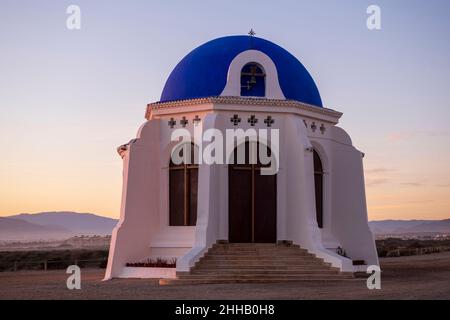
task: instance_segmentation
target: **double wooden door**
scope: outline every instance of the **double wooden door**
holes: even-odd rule
[[[276,198],[276,175],[261,175],[261,170],[262,166],[259,161],[255,164],[250,164],[248,159],[249,145],[246,143],[246,159],[244,164],[229,164],[229,242],[236,243],[276,243],[276,209],[277,205]]]

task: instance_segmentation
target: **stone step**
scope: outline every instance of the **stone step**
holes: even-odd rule
[[[214,247],[214,246],[209,249],[211,250],[225,250],[246,251],[272,251],[276,250],[289,251],[297,251],[308,252],[307,250],[299,247],[278,246],[268,247],[250,247],[252,246],[244,247]]]
[[[212,250],[207,253],[207,255],[222,255],[229,256],[227,255],[244,256],[253,255],[257,256],[261,255],[280,256],[300,256],[313,257],[315,256],[311,254],[306,252],[292,250],[288,251],[282,250],[269,250],[271,251],[265,250],[252,251],[248,250],[246,251],[224,250]]]
[[[299,247],[281,246],[280,245],[276,246],[264,246],[260,247],[256,246],[217,246],[215,245],[210,248],[212,250],[231,250],[229,249],[236,250],[245,251],[266,250],[291,250],[308,251]]]
[[[278,247],[226,247],[228,248],[222,247],[213,247],[208,250],[213,251],[228,251],[232,250],[238,252],[250,252],[267,251],[271,252],[276,251],[288,251],[307,252],[307,250],[298,248],[280,246]]]
[[[240,259],[234,258],[230,259],[208,258],[202,258],[197,264],[209,263],[218,264],[226,264],[259,265],[279,265],[284,266],[282,265],[305,264],[324,264],[324,262],[319,260],[313,259],[276,259],[278,260],[270,259]]]
[[[215,244],[210,247],[213,249],[233,249],[240,250],[238,249],[247,250],[261,250],[280,249],[290,249],[305,250],[305,249],[298,246],[289,246],[285,245],[267,244],[257,243],[251,244],[253,243],[247,244],[239,244],[236,243],[232,244],[220,244],[222,245]]]
[[[179,284],[226,283],[259,283],[303,281],[328,281],[353,279],[353,274],[344,274],[319,258],[298,246],[293,246],[274,244],[215,244],[195,265],[189,273],[179,273],[177,279],[160,279],[160,285]]]
[[[278,256],[280,257],[267,255],[253,256],[249,256],[245,257],[233,255],[223,256],[225,255],[208,255],[203,257],[202,261],[207,261],[205,260],[213,261],[217,260],[230,261],[274,261],[280,262],[299,261],[315,261],[322,262],[322,260],[318,260],[317,258],[308,256]]]
[[[361,279],[356,279],[352,277],[345,277],[341,275],[337,275],[332,277],[328,277],[318,276],[317,277],[308,275],[303,277],[298,277],[294,279],[288,278],[276,278],[276,277],[260,279],[261,278],[235,279],[228,279],[224,278],[208,279],[203,278],[189,279],[160,279],[159,282],[160,285],[189,285],[210,284],[214,284],[247,283],[260,284],[265,283],[304,282],[316,281],[317,282],[327,282],[334,281],[338,282],[345,281],[361,281]]]
[[[177,278],[182,279],[196,279],[200,278],[205,279],[218,279],[216,278],[225,279],[269,279],[274,278],[298,279],[298,278],[302,279],[306,277],[315,277],[326,278],[338,276],[345,277],[350,277],[336,272],[334,273],[321,273],[299,274],[256,274],[258,273],[252,274],[192,274],[192,273],[185,275],[181,275]]]
[[[202,265],[193,267],[192,271],[199,270],[217,270],[218,272],[224,270],[253,270],[257,269],[262,270],[277,270],[278,272],[282,272],[290,270],[312,270],[310,269],[319,270],[339,270],[336,268],[331,268],[327,265],[313,265],[309,264],[297,265],[280,265],[276,266],[260,265],[256,265],[252,266],[248,265],[237,265],[233,264],[225,265],[206,265],[202,264]]]
[[[308,251],[304,250],[296,249],[278,248],[264,249],[238,249],[232,248],[228,249],[224,249],[220,248],[222,249],[209,249],[209,251],[207,252],[222,253],[233,252],[238,254],[257,253],[293,253],[304,254],[308,254]]]
[[[317,258],[311,255],[295,254],[282,254],[276,255],[264,254],[262,253],[258,255],[256,254],[240,255],[229,253],[231,254],[206,254],[203,258],[207,259],[211,258],[218,259],[231,259],[254,260],[259,259],[264,260],[268,260],[272,259],[273,260],[294,259],[298,259],[309,260]]]
[[[316,256],[310,253],[299,251],[289,251],[277,250],[269,251],[265,250],[253,251],[243,251],[227,250],[219,251],[211,250],[206,253],[206,256],[211,255],[224,255],[229,256],[227,255],[244,256],[251,256],[249,255],[258,256],[264,255],[271,256],[297,256],[316,257]]]
[[[256,269],[249,270],[235,269],[222,270],[200,269],[193,270],[189,275],[185,275],[188,277],[192,275],[212,275],[216,276],[233,275],[281,275],[295,275],[318,274],[338,274],[337,270],[333,270],[325,268],[321,269],[316,268],[312,269],[282,270],[283,271],[278,270]],[[181,278],[186,276],[180,276]]]

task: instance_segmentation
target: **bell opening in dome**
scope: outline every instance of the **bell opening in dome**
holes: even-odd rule
[[[256,63],[252,62],[247,64],[242,68],[241,75],[241,96],[265,97],[266,74],[262,66]]]

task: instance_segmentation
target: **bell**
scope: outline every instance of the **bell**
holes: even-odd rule
[[[257,82],[256,81],[256,77],[254,76],[252,76],[250,82],[250,84],[256,84]]]

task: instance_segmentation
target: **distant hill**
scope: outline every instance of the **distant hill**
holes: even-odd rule
[[[70,230],[57,226],[45,226],[39,225],[18,219],[0,217],[0,240],[22,240],[45,239],[57,239],[62,238],[70,234]]]
[[[373,233],[377,235],[390,234],[408,234],[431,233],[445,233],[450,234],[450,219],[443,220],[392,220],[372,221],[368,223]]]
[[[87,213],[65,212],[44,212],[33,214],[21,214],[0,218],[0,240],[59,240],[81,235],[99,235],[101,236],[110,235],[118,220]],[[450,234],[450,219],[444,220],[392,220],[372,221],[368,223],[374,235],[397,234],[445,233]]]
[[[65,212],[43,212],[34,214],[22,214],[6,217],[0,219],[0,240],[37,240],[60,239],[71,237],[77,235],[110,235],[118,220],[87,213]]]

